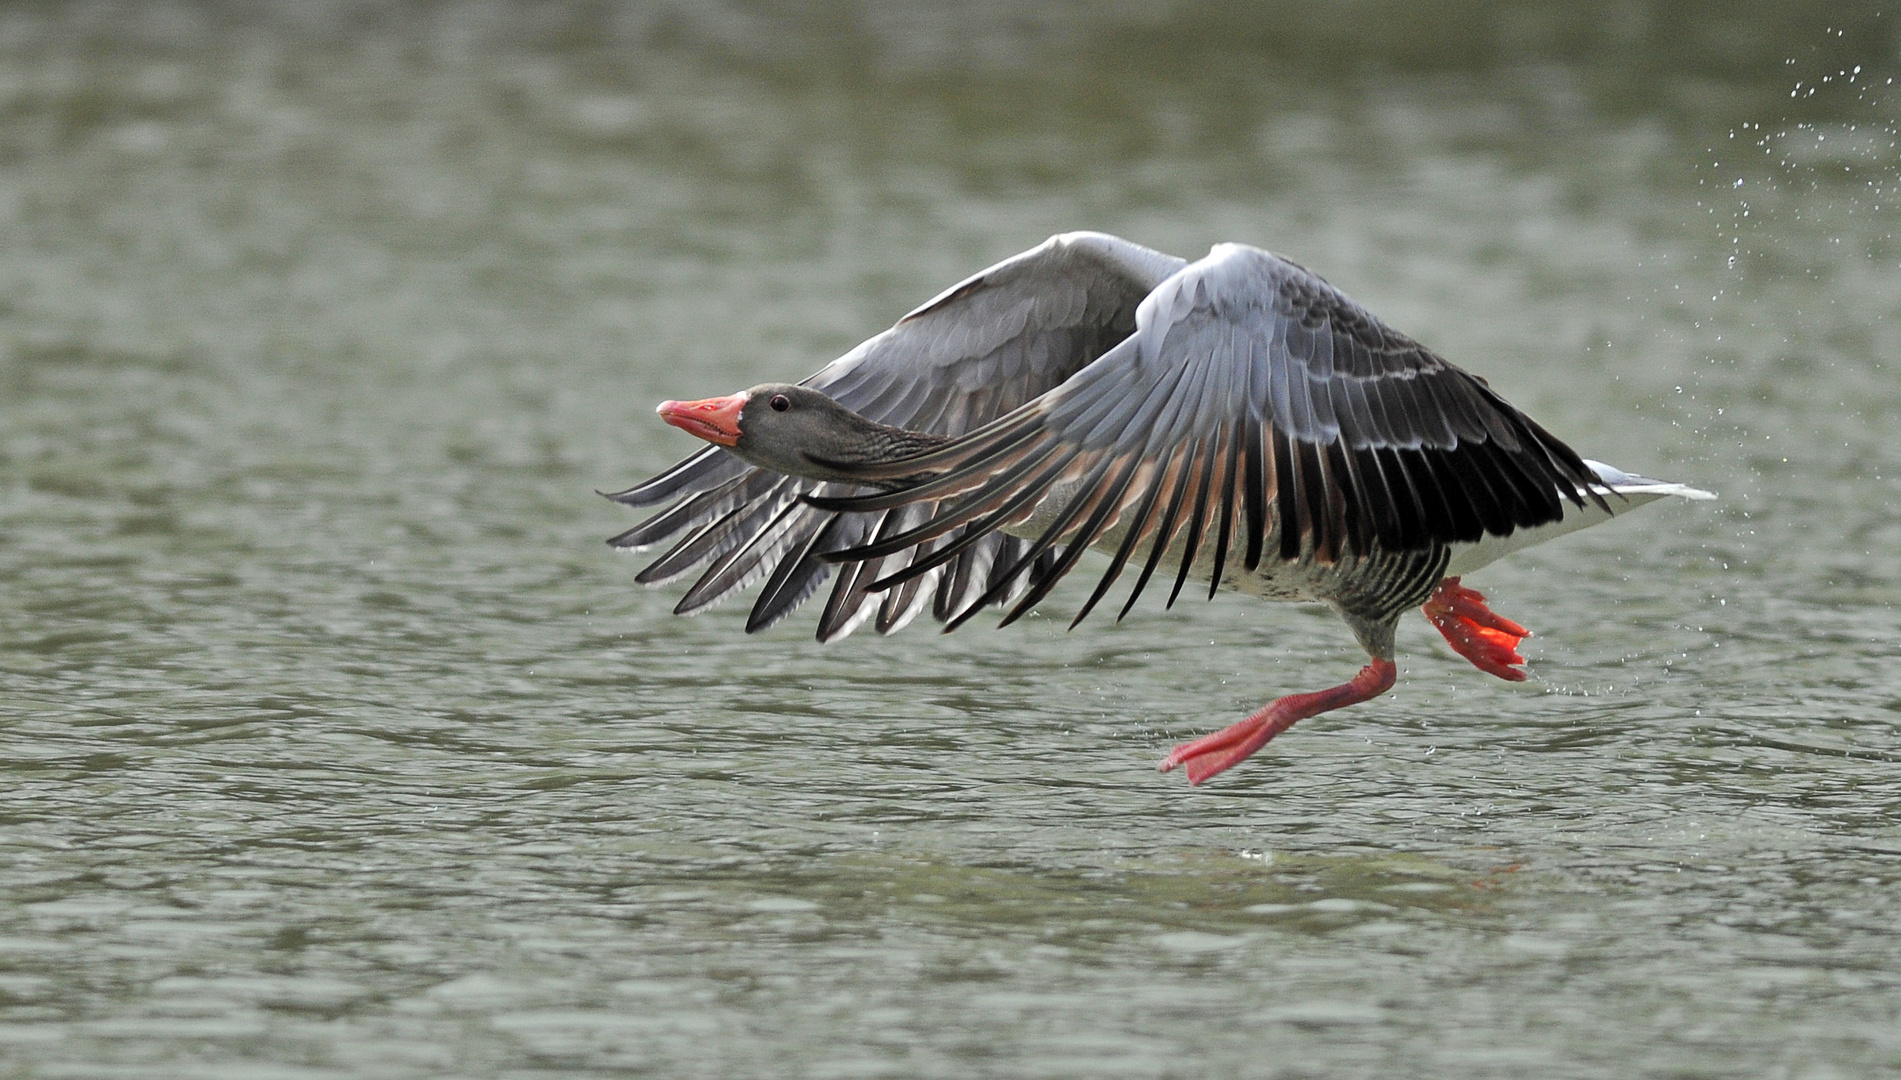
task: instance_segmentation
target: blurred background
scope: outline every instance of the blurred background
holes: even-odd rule
[[[219,3],[0,3],[0,1075],[128,1076],[1864,1076],[1901,1068],[1901,845],[1897,313],[1901,303],[1901,23],[1878,2],[1443,2]],[[1064,631],[1076,589],[1012,629],[811,642],[812,611],[749,639],[741,604],[686,621],[600,541],[639,519],[591,493],[628,486],[694,448],[652,405],[804,376],[964,275],[1068,229],[1102,229],[1191,258],[1228,239],[1291,256],[1499,390],[1589,457],[1720,491],[1721,503],[1659,507],[1492,567],[1471,582],[1532,628],[1532,681],[1510,687],[1473,671],[1417,619],[1402,628],[1400,687],[1379,701],[1314,720],[1202,791],[1152,771],[1165,749],[1286,693],[1339,682],[1361,657],[1331,616],[1231,596]]]

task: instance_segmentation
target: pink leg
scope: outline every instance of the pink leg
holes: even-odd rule
[[[1196,786],[1245,759],[1298,720],[1371,699],[1393,687],[1397,675],[1393,660],[1374,658],[1347,684],[1312,693],[1288,695],[1272,702],[1248,718],[1221,731],[1175,747],[1158,768],[1165,772],[1183,764],[1190,783]]]
[[[1493,612],[1485,605],[1483,594],[1461,585],[1458,576],[1444,579],[1422,608],[1426,617],[1444,636],[1453,649],[1481,670],[1509,681],[1523,681],[1528,674],[1520,667],[1526,661],[1515,651],[1518,645],[1531,631]]]

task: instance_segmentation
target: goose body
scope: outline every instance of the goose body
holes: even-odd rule
[[[1271,599],[1325,603],[1341,615],[1370,657],[1356,679],[1321,693],[1284,696],[1231,728],[1177,748],[1162,767],[1183,766],[1196,784],[1240,761],[1296,720],[1374,696],[1392,686],[1394,628],[1401,612],[1420,605],[1452,646],[1482,669],[1508,679],[1525,678],[1515,646],[1529,631],[1493,613],[1459,578],[1516,549],[1597,523],[1659,497],[1712,498],[1689,486],[1645,479],[1581,457],[1472,376],[1391,328],[1307,270],[1261,249],[1224,243],[1193,264],[1101,233],[1066,233],[956,285],[801,384],[769,384],[726,397],[660,405],[662,418],[714,444],[655,478],[609,497],[633,506],[671,505],[610,543],[632,549],[674,543],[636,578],[651,585],[705,567],[675,611],[689,614],[765,577],[747,630],[779,620],[841,570],[818,626],[821,641],[844,635],[868,619],[890,633],[928,607],[950,630],[992,604],[1007,603],[1006,625],[1032,608],[1093,547],[1111,560],[1075,621],[1080,622],[1126,571],[1136,575],[1121,612],[1157,579],[1173,601],[1190,581]]]

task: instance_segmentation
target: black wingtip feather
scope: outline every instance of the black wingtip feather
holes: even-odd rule
[[[1263,435],[1259,422],[1250,416],[1244,423],[1242,437],[1244,456],[1243,495],[1247,531],[1243,565],[1245,571],[1252,572],[1258,568],[1262,557],[1266,528],[1268,490],[1265,471]]]
[[[1200,474],[1196,484],[1195,499],[1188,525],[1188,532],[1181,561],[1173,587],[1164,608],[1171,609],[1184,585],[1198,553],[1204,528],[1218,445],[1204,441],[1199,448],[1202,458]]]
[[[1165,462],[1152,472],[1145,492],[1126,528],[1123,540],[1112,557],[1110,565],[1101,577],[1092,593],[1066,628],[1072,630],[1085,619],[1121,575],[1134,551],[1138,547],[1153,516],[1165,479],[1169,463]]]
[[[819,588],[831,573],[831,565],[818,557],[817,551],[834,542],[842,527],[842,518],[834,516],[823,521],[805,541],[801,550],[784,558],[764,586],[749,613],[745,633],[752,634],[774,625],[795,610]]]
[[[1214,557],[1207,599],[1212,600],[1216,596],[1225,573],[1225,566],[1232,540],[1237,474],[1240,470],[1241,449],[1236,445],[1240,432],[1231,426],[1224,434],[1225,463],[1219,498],[1219,520]]]
[[[1276,496],[1278,519],[1279,558],[1283,561],[1292,561],[1300,555],[1304,524],[1301,509],[1301,498],[1297,476],[1297,444],[1277,427],[1274,431],[1275,444]]]
[[[1196,451],[1193,443],[1182,450],[1173,467],[1176,471],[1168,482],[1171,489],[1168,504],[1142,571],[1115,618],[1119,622],[1127,615],[1144,590],[1172,542],[1178,527],[1180,510],[1184,502],[1188,486],[1187,475],[1193,465]]]
[[[1088,517],[1077,530],[1054,565],[1050,567],[1042,580],[1033,585],[1006,620],[1005,624],[1034,607],[1075,564],[1118,512],[1130,482],[1140,464],[1133,455],[1123,461],[1114,476],[1096,499]],[[1075,499],[1079,507],[1086,502],[1087,496],[1079,494]],[[1105,459],[1105,466],[1115,459]]]

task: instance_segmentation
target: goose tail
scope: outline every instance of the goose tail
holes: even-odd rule
[[[1601,482],[1613,492],[1628,497],[1649,496],[1642,501],[1672,496],[1701,501],[1717,499],[1716,493],[1680,483],[1656,480],[1628,473],[1601,462],[1584,458],[1584,464],[1593,471]]]
[[[1470,573],[1508,554],[1611,519],[1637,507],[1668,497],[1704,501],[1716,499],[1714,493],[1685,484],[1652,479],[1628,473],[1601,462],[1583,459],[1608,494],[1600,505],[1566,506],[1563,520],[1542,526],[1516,529],[1508,536],[1487,535],[1477,542],[1453,544],[1446,576],[1455,577]]]

